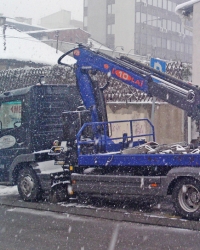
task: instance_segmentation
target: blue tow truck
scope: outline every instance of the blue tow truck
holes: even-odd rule
[[[39,200],[44,192],[50,193],[50,200],[66,200],[83,195],[89,197],[104,197],[130,200],[136,197],[142,197],[148,201],[155,198],[162,199],[171,194],[176,213],[185,218],[200,218],[200,150],[198,138],[194,143],[174,143],[169,145],[156,143],[154,125],[147,119],[115,121],[108,121],[103,91],[109,86],[110,78],[114,78],[141,91],[149,96],[156,97],[185,111],[198,125],[200,118],[200,89],[197,87],[147,66],[126,56],[114,58],[83,45],[80,45],[59,58],[58,63],[67,66],[62,60],[66,55],[71,55],[77,60],[73,68],[76,78],[77,86],[70,87],[64,86],[43,84],[22,89],[5,92],[0,97],[1,112],[0,117],[0,179],[1,183],[17,184],[20,195],[26,201]],[[105,75],[106,82],[101,88],[98,82],[93,80],[93,76],[99,72]],[[136,122],[144,124],[146,129],[145,133],[135,135],[134,130]],[[54,173],[50,167],[48,173],[42,163],[54,159]],[[127,130],[121,134],[115,133],[114,128],[120,124]]]

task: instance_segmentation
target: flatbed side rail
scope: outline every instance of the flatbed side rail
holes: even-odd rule
[[[81,149],[85,146],[88,147],[90,146],[95,150],[90,152],[90,154],[94,153],[112,152],[119,151],[125,148],[130,147],[136,146],[140,145],[144,143],[148,140],[155,141],[155,132],[153,124],[148,119],[144,118],[143,119],[125,120],[116,121],[100,122],[94,122],[86,123],[82,126],[77,135],[77,140],[78,156],[84,154]],[[85,130],[90,131],[90,136],[85,136]],[[126,133],[122,133],[119,137],[119,131],[126,131]]]

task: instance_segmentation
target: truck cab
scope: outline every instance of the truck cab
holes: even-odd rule
[[[74,86],[60,85],[47,85],[37,85],[9,91],[5,92],[0,95],[0,184],[17,184],[20,174],[20,172],[26,168],[33,168],[37,166],[36,162],[42,162],[51,159],[46,150],[50,149],[54,140],[61,140],[63,135],[62,120],[62,111],[75,111],[82,103],[79,93],[75,85]],[[40,170],[36,167],[38,173]]]

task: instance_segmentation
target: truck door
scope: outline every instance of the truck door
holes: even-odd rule
[[[8,175],[9,167],[15,157],[21,154],[26,153],[26,145],[27,147],[26,138],[26,130],[23,125],[22,113],[23,102],[23,98],[16,97],[16,99],[9,99],[8,101],[4,101],[0,103],[0,181],[8,181]]]

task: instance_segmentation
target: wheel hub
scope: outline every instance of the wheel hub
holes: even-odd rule
[[[25,176],[21,183],[21,189],[22,189],[24,194],[28,197],[30,196],[32,191],[34,187],[34,183],[33,179],[29,176]]]
[[[179,202],[181,206],[185,211],[190,212],[194,212],[199,209],[200,205],[200,194],[197,188],[196,188],[192,185],[186,185],[185,187],[180,190],[179,195]]]
[[[191,202],[195,204],[198,204],[199,202],[199,197],[197,196],[199,196],[197,192],[192,192],[190,195]]]

